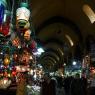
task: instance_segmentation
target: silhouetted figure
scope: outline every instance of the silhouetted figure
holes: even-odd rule
[[[88,87],[87,79],[84,77],[81,78],[81,83],[82,87],[81,85],[82,89],[80,90],[82,90],[82,94],[85,95],[87,95],[87,85]]]
[[[64,79],[64,85],[65,95],[70,95],[70,86],[73,79],[73,77],[68,77]]]
[[[48,95],[56,95],[56,84],[55,80],[51,79],[49,85],[48,84],[49,88],[49,92],[50,91]]]
[[[65,95],[65,93],[63,85],[63,78],[59,76],[55,78],[57,79],[56,87],[56,95]]]
[[[89,95],[95,95],[95,74],[93,74],[92,77],[91,82],[89,88],[90,92],[89,90]]]
[[[71,90],[70,88],[71,95],[85,95],[86,94],[85,92],[85,88],[84,84],[85,86],[84,82],[83,84],[84,80],[80,78],[79,74],[76,74],[76,75],[72,82],[71,83]]]
[[[41,95],[56,95],[56,85],[55,80],[51,79],[49,75],[45,75],[44,77],[44,81],[42,82],[41,91]]]

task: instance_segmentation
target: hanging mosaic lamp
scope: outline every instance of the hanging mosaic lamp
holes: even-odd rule
[[[20,6],[16,11],[16,22],[17,28],[21,30],[28,29],[30,26],[29,20],[30,14],[30,10],[26,7],[28,7],[28,4],[23,2],[19,4],[21,5]]]
[[[2,27],[2,31],[0,32],[4,35],[2,36],[6,36],[10,34],[9,31],[10,33],[10,19],[11,19],[10,15],[11,13],[7,10],[5,10],[3,22]]]
[[[4,65],[9,65],[10,61],[10,59],[9,55],[5,55],[4,60]]]
[[[7,0],[0,0],[0,24],[2,24],[4,16],[4,12],[7,4],[6,1]]]

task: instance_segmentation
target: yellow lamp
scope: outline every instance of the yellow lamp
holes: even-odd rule
[[[4,61],[4,65],[9,65],[10,61],[9,55],[5,55]]]

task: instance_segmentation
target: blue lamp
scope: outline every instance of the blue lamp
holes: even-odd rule
[[[0,0],[0,24],[2,24],[4,17],[4,12],[7,5],[6,0]]]

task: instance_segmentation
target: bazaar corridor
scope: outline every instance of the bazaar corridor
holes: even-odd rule
[[[95,95],[95,0],[0,0],[0,95]]]

